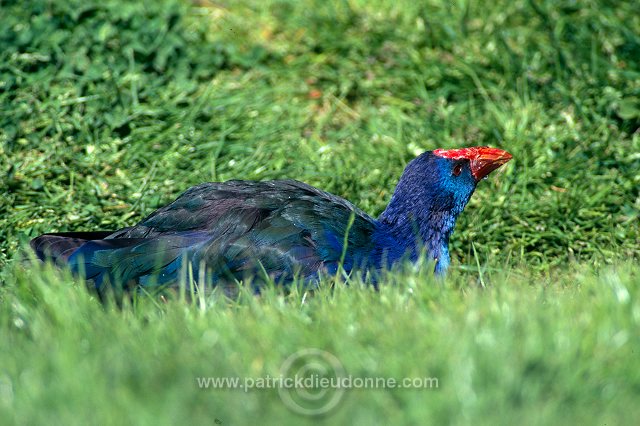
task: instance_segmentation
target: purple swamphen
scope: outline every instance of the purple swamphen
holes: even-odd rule
[[[32,240],[31,246],[41,260],[49,259],[59,265],[68,265],[73,272],[90,281],[101,291],[107,284],[152,286],[177,283],[188,268],[194,277],[205,277],[208,283],[227,286],[248,277],[259,283],[267,278],[286,283],[298,276],[308,283],[315,283],[320,273],[335,274],[341,266],[346,271],[374,272],[392,265],[402,259],[416,260],[422,248],[436,263],[435,274],[444,274],[450,262],[448,242],[458,216],[463,210],[480,180],[513,157],[506,151],[488,146],[457,149],[428,151],[411,161],[404,171],[388,205],[377,220],[345,200],[296,180],[281,180],[261,182],[234,180],[222,183],[204,183],[190,188],[170,204],[157,210],[136,225],[115,231],[81,232],[45,234]]]

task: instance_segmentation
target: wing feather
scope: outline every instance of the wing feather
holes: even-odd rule
[[[161,284],[176,279],[183,258],[187,259],[196,274],[201,265],[206,265],[208,278],[217,283],[260,275],[264,271],[276,280],[288,281],[298,274],[307,278],[315,278],[320,270],[335,271],[344,254],[345,265],[351,267],[365,262],[373,250],[373,236],[377,228],[377,222],[347,201],[298,181],[288,180],[264,182],[232,181],[221,183],[206,183],[190,188],[173,202],[157,210],[135,226],[119,230],[97,241],[85,242],[68,257],[68,262],[78,271],[83,270],[87,278],[92,279],[99,285],[107,278],[112,282],[126,283],[132,281],[144,284],[152,281],[149,277],[155,274]],[[344,237],[348,231],[347,247],[343,247]]]

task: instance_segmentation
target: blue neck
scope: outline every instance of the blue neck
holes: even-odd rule
[[[393,238],[398,247],[394,251],[400,255],[408,255],[412,261],[417,260],[420,250],[425,249],[429,258],[436,261],[435,274],[443,274],[449,266],[450,260],[448,246],[449,238],[455,226],[456,216],[451,212],[447,212],[423,210],[418,210],[404,206],[391,203],[378,219],[380,223]]]
[[[408,165],[400,179],[388,206],[378,219],[385,231],[392,236],[390,245],[395,246],[390,249],[397,257],[408,254],[412,260],[416,260],[421,249],[425,249],[428,256],[437,262],[435,270],[437,274],[443,274],[449,265],[450,259],[448,247],[449,238],[453,231],[458,216],[465,207],[475,188],[473,180],[468,181],[466,186],[459,181],[447,180],[447,172],[439,173],[445,167],[431,157],[420,157]]]

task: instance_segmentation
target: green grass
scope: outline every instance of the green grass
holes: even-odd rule
[[[51,423],[165,423],[242,424],[256,418],[267,423],[386,424],[493,424],[630,423],[639,416],[640,374],[635,361],[640,350],[640,40],[640,5],[632,1],[500,1],[495,4],[471,2],[352,0],[306,1],[83,1],[0,1],[0,222],[0,418],[15,424]],[[286,296],[276,289],[230,302],[212,296],[190,302],[141,296],[121,310],[105,307],[67,274],[22,263],[20,249],[29,238],[47,231],[113,229],[131,224],[194,184],[209,180],[295,178],[348,198],[374,216],[382,211],[405,164],[423,150],[484,144],[506,148],[515,158],[480,186],[459,221],[451,243],[452,269],[446,281],[433,281],[430,264],[390,272],[378,293],[360,285],[326,284],[313,296],[298,290]],[[333,353],[354,377],[438,377],[438,389],[348,390],[337,407],[320,417],[304,417],[287,408],[276,390],[199,389],[196,377],[276,377],[288,356],[309,347]]]

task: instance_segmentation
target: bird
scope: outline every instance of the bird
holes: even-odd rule
[[[448,244],[458,216],[467,204],[480,181],[512,158],[511,154],[499,148],[475,147],[426,151],[409,162],[402,174],[387,206],[376,220],[347,200],[296,180],[206,182],[189,188],[171,203],[158,209],[135,225],[112,231],[47,233],[31,240],[30,245],[39,259],[69,268],[99,291],[115,286],[126,289],[177,285],[188,269],[191,277],[204,278],[211,286],[228,288],[242,281],[251,281],[257,290],[268,280],[286,285],[298,279],[310,286],[316,285],[322,275],[335,275],[340,271],[373,275],[402,261],[416,262],[422,253],[435,263],[435,275],[444,276],[450,264]]]

